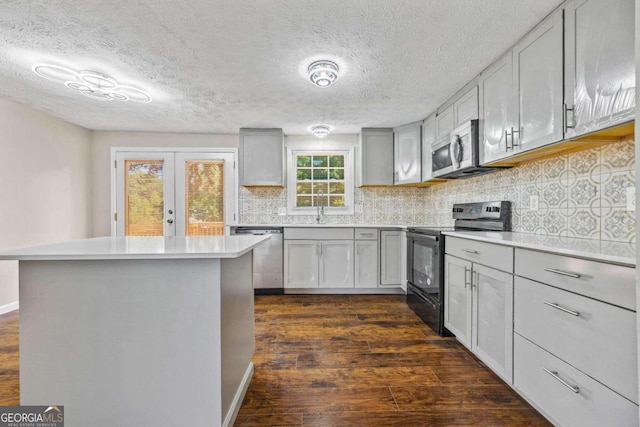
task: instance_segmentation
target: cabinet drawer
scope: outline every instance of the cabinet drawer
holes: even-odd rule
[[[568,427],[634,426],[638,426],[638,406],[594,380],[517,334],[514,334],[514,387],[532,402],[557,425]],[[553,372],[558,378],[554,377],[543,369]],[[577,387],[576,392],[567,387]],[[565,381],[565,385],[560,380]]]
[[[517,248],[515,252],[515,274],[520,276],[541,282],[632,310],[636,310],[635,297],[635,269],[633,268],[535,251]]]
[[[513,248],[500,245],[472,240],[446,236],[445,243],[446,253],[491,267],[500,270],[511,273],[513,272]]]
[[[636,403],[638,402],[636,317],[635,312],[628,310],[525,279],[516,276],[514,294],[514,330],[521,335]],[[563,308],[573,312],[573,314],[562,310]],[[549,306],[556,303],[557,307]]]
[[[313,227],[315,228],[308,227],[310,228],[284,228],[284,239],[321,240],[348,240],[354,238],[354,228]]]
[[[362,240],[377,240],[378,232],[378,230],[374,228],[356,228],[355,231],[355,239]]]

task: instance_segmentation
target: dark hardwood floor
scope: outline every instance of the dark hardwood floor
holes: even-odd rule
[[[237,419],[235,426],[338,426],[343,427],[392,426],[549,426],[548,422],[452,338],[440,338],[418,319],[399,296],[288,296],[256,296],[256,332],[255,373]],[[14,312],[0,317],[0,405],[19,405],[18,314]]]
[[[239,414],[235,426],[412,426],[549,426],[548,422],[452,338],[440,338],[408,308],[401,296],[286,296],[256,296],[256,334],[255,373]]]

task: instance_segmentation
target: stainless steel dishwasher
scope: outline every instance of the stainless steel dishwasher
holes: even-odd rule
[[[253,281],[255,294],[283,294],[283,227],[277,227],[239,226],[231,228],[231,234],[271,235],[269,241],[255,248],[253,252]]]

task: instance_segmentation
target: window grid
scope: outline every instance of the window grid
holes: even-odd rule
[[[329,153],[307,153],[296,155],[296,207],[314,207],[318,206],[339,207],[345,207],[345,155]]]

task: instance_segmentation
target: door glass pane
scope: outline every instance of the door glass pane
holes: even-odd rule
[[[195,161],[186,161],[185,176],[186,223],[186,235],[224,235],[224,161],[207,161],[197,160]]]
[[[164,177],[164,160],[125,160],[125,236],[162,236],[164,232],[164,188],[165,184]]]

